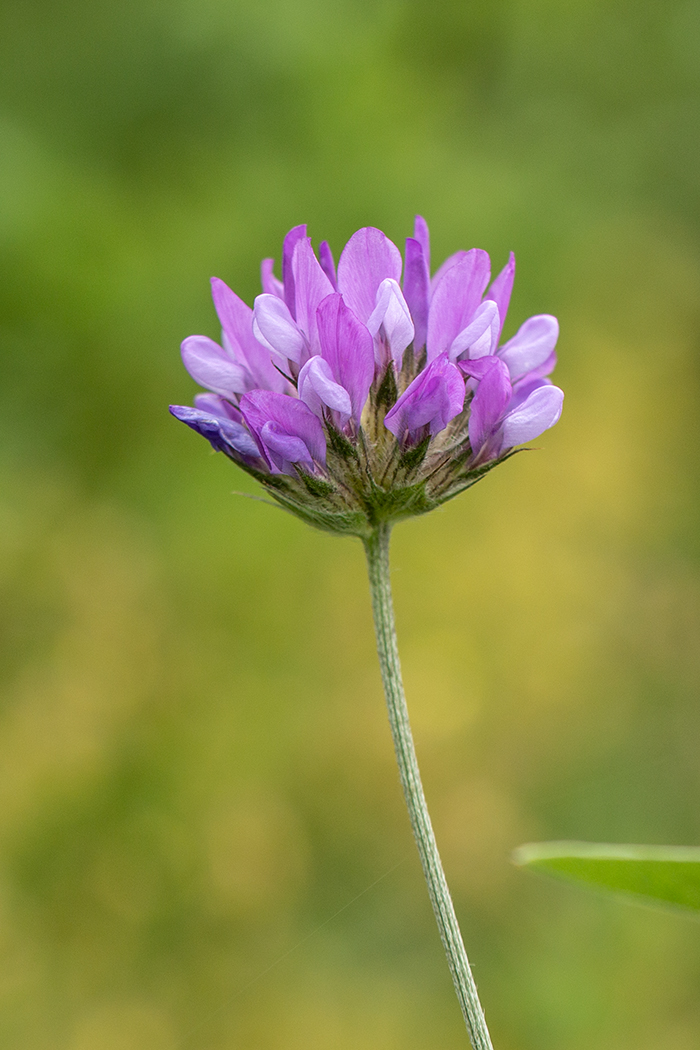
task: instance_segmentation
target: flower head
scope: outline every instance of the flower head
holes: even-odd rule
[[[489,470],[558,421],[564,394],[548,378],[556,362],[557,320],[546,314],[530,318],[507,343],[500,343],[515,273],[514,255],[492,283],[488,253],[478,249],[456,252],[430,277],[430,238],[425,220],[417,216],[413,236],[406,239],[405,264],[397,247],[378,229],[366,227],[349,238],[336,267],[330,247],[323,241],[316,256],[304,225],[293,228],[284,240],[281,281],[275,276],[273,259],[262,261],[262,291],[251,310],[222,280],[212,278],[212,292],[222,331],[220,344],[205,336],[189,336],[182,344],[182,359],[190,375],[209,392],[195,397],[195,407],[171,406],[171,412],[261,482],[281,504],[310,523],[329,530],[365,536],[381,521],[392,521],[432,509],[474,484]]]

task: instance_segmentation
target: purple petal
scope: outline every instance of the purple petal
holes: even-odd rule
[[[476,455],[500,426],[505,411],[511,399],[512,389],[507,368],[497,357],[487,356],[473,361],[469,360],[460,362],[461,369],[473,378],[479,380],[478,385],[470,406],[469,425],[469,436],[472,452]]]
[[[443,354],[428,365],[409,386],[385,417],[384,424],[400,442],[407,436],[412,441],[420,437],[424,428],[429,427],[430,436],[434,436],[446,427],[449,422],[462,411],[465,397],[465,384],[458,368]]]
[[[430,296],[432,296],[436,288],[446,273],[454,264],[462,259],[468,253],[464,250],[460,250],[447,258],[441,265],[431,279],[430,288]]]
[[[211,281],[213,301],[221,324],[224,337],[224,347],[230,351],[237,362],[246,366],[250,374],[250,380],[246,389],[258,388],[273,389],[283,392],[286,387],[286,382],[272,364],[268,351],[256,340],[253,330],[253,310],[245,303],[220,279],[212,277]]]
[[[400,251],[379,229],[368,227],[355,232],[342,251],[338,267],[338,289],[342,293],[346,303],[362,322],[366,322],[375,308],[377,291],[384,278],[392,278],[398,282],[401,276],[402,263]]]
[[[547,314],[531,317],[521,326],[516,335],[499,349],[498,355],[508,366],[512,379],[515,380],[527,373],[549,362],[558,338],[559,326],[556,318]]]
[[[367,328],[375,340],[375,356],[377,363],[381,366],[386,364],[383,348],[388,348],[388,357],[395,362],[397,368],[400,369],[404,351],[414,338],[414,327],[407,304],[397,282],[391,278],[386,278],[380,285],[377,291],[376,306],[367,321]]]
[[[314,356],[308,360],[299,373],[298,382],[299,397],[319,418],[323,418],[323,408],[332,409],[343,417],[341,427],[353,413],[350,397],[346,389],[334,380],[330,364],[320,356]]]
[[[245,392],[250,388],[245,368],[235,362],[224,349],[208,337],[196,335],[185,339],[181,346],[182,360],[189,374],[201,385],[225,397],[229,397],[233,394]]]
[[[210,415],[203,411],[187,406],[170,406],[170,413],[207,439],[215,450],[230,453],[232,449],[247,461],[258,459],[260,454],[256,443],[245,428],[238,422]]]
[[[305,443],[300,437],[286,432],[281,425],[272,420],[263,424],[260,433],[260,440],[270,460],[282,472],[291,472],[286,464],[298,463],[313,468],[313,460]]]
[[[306,224],[293,227],[285,237],[283,247],[282,275],[283,279],[284,299],[294,320],[295,318],[295,286],[292,265],[293,254],[297,243],[306,237],[307,233]]]
[[[334,289],[337,290],[337,279],[334,258],[328,242],[324,241],[319,244],[319,259],[321,267],[331,283]]]
[[[521,405],[506,414],[503,426],[503,448],[512,448],[532,440],[554,425],[560,417],[562,409],[564,395],[561,389],[550,384],[544,384],[533,391]]]
[[[366,326],[362,324],[348,307],[340,294],[334,293],[323,300],[317,311],[318,329],[322,356],[329,364],[333,377],[348,393],[351,405],[351,414],[358,425],[374,376],[375,365],[373,339]]]
[[[271,294],[262,294],[255,298],[253,328],[255,336],[280,362],[283,368],[287,367],[287,360],[300,364],[309,352],[306,339],[292,318],[285,302]]]
[[[509,413],[523,404],[533,391],[543,386],[552,386],[551,380],[542,377],[536,372],[532,372],[527,374],[513,384],[513,394],[509,403],[508,408]]]
[[[421,246],[426,267],[429,275],[430,271],[430,239],[428,226],[424,218],[416,214],[414,224],[414,238]]]
[[[321,267],[314,253],[309,238],[302,238],[295,246],[292,262],[292,269],[295,285],[296,323],[306,337],[308,346],[307,354],[316,354],[319,348],[316,312],[321,302],[334,291],[333,286]],[[307,356],[302,356],[298,363],[304,364]]]
[[[274,274],[274,260],[271,258],[262,259],[261,268],[261,283],[264,293],[269,294],[273,294],[284,300],[284,288],[283,284]]]
[[[489,256],[485,251],[474,249],[460,254],[442,274],[433,291],[429,312],[427,337],[428,359],[433,360],[440,354],[449,350],[456,336],[467,327],[480,303],[490,276]]]
[[[500,319],[500,325],[499,338],[506,318],[515,276],[515,256],[511,251],[508,262],[504,268],[494,280],[488,292],[488,298],[497,303]]]
[[[211,277],[212,297],[222,329],[226,331],[235,348],[240,347],[244,354],[248,345],[253,342],[252,333],[252,310],[228,287],[224,281],[216,277]]]
[[[449,352],[450,361],[456,362],[463,357],[471,359],[475,359],[495,353],[500,332],[500,322],[498,310],[496,303],[490,300],[485,300],[477,309],[473,319],[466,329],[459,333],[451,345]]]
[[[531,370],[532,374],[541,377],[549,376],[556,366],[557,362],[557,355],[555,351],[551,351],[553,352],[539,365],[535,368]]]
[[[417,238],[406,238],[405,264],[403,290],[405,299],[410,311],[415,329],[414,344],[415,351],[419,352],[425,345],[426,341],[430,282],[428,265],[423,247]]]
[[[212,416],[219,419],[226,420],[233,420],[240,423],[243,419],[239,409],[226,399],[211,393],[205,393],[203,394],[197,394],[194,399],[195,408],[208,416]]]
[[[246,423],[257,442],[260,451],[273,471],[294,474],[293,463],[303,463],[313,467],[314,462],[325,466],[326,442],[322,426],[318,419],[304,403],[293,397],[267,391],[256,390],[245,395],[241,400],[240,407]]]

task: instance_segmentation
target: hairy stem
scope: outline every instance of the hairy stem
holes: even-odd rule
[[[474,1050],[492,1050],[492,1045],[445,877],[423,791],[410,725],[402,681],[396,634],[390,581],[389,558],[390,525],[380,524],[365,542],[372,603],[381,672],[396,756],[405,799],[430,898],[458,998]]]

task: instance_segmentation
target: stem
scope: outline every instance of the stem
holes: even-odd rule
[[[365,542],[378,653],[390,724],[402,787],[430,898],[458,998],[474,1050],[492,1050],[492,1045],[445,877],[424,795],[411,730],[402,681],[396,634],[390,581],[389,558],[390,525],[382,522]]]

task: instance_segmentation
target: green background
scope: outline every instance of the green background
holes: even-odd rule
[[[166,411],[168,402],[189,403],[195,388],[179,362],[178,342],[191,332],[218,334],[207,282],[216,273],[252,303],[262,256],[278,255],[285,230],[301,221],[337,251],[358,226],[376,224],[401,245],[417,210],[431,223],[435,262],[458,248],[485,247],[499,269],[513,248],[519,263],[507,334],[534,312],[561,318],[559,382],[568,395],[561,424],[444,510],[399,527],[394,542],[396,601],[407,688],[429,801],[497,1050],[694,1050],[700,1042],[700,925],[534,878],[509,866],[510,849],[528,839],[700,843],[699,252],[700,5],[684,0],[120,0],[7,0],[0,9],[0,467],[0,683],[0,1045],[9,1050],[442,1050],[467,1046],[403,812],[378,677],[360,544],[313,532],[282,512],[231,493],[255,486]]]

